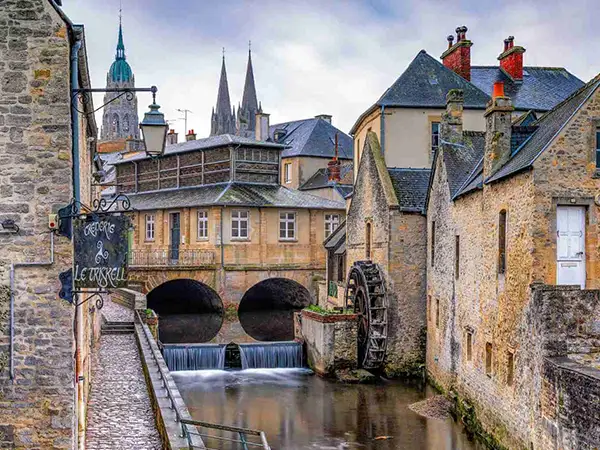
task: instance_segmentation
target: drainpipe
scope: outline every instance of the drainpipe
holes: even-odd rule
[[[23,263],[11,263],[9,271],[10,275],[10,286],[9,290],[10,300],[9,310],[10,346],[10,351],[9,355],[10,365],[10,379],[14,381],[15,377],[14,368],[14,349],[15,321],[14,317],[15,299],[15,269],[22,267],[38,267],[51,266],[54,262],[54,234],[50,232],[50,259],[47,261]]]
[[[385,154],[385,106],[382,105],[381,110],[381,123],[380,127],[381,143],[381,148],[382,154],[386,155]]]
[[[84,449],[84,440],[83,436],[85,424],[85,418],[84,391],[83,368],[81,350],[83,339],[83,308],[76,306],[75,317],[75,340],[76,346],[75,361],[76,407],[77,413],[75,416],[77,439],[79,449]],[[72,154],[73,166],[73,196],[78,203],[81,199],[80,182],[79,114],[76,108],[75,102],[71,101]],[[71,77],[71,90],[79,89],[79,82],[78,75],[79,71],[78,58],[78,54],[81,48],[82,44],[81,38],[75,34],[75,41],[71,49],[70,65]],[[70,100],[73,94],[71,92]]]
[[[223,218],[224,208],[225,207],[221,206],[220,223],[220,237],[221,263],[221,267],[224,272],[224,265],[225,267],[224,260],[224,252],[223,231]]]

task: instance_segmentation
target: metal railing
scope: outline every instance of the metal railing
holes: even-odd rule
[[[182,418],[181,413],[174,399],[174,394],[167,380],[167,374],[163,369],[151,344],[153,340],[157,344],[141,317],[139,311],[135,310],[135,322],[140,324],[147,343],[155,363],[157,367],[162,386],[165,388],[170,404],[169,408],[175,412],[175,421],[181,424],[182,437],[187,439],[188,449],[220,450],[202,445],[195,445],[193,442],[193,436],[205,437],[218,440],[242,444],[242,450],[250,450],[250,448],[261,448],[264,450],[271,450],[263,431],[210,423]],[[197,432],[197,427],[233,432],[238,435],[240,439],[229,438]],[[248,436],[257,436],[261,442],[249,441]]]
[[[215,252],[210,250],[192,249],[175,249],[171,247],[163,249],[147,249],[131,250],[129,254],[129,266],[149,267],[158,266],[195,266],[210,265],[215,263]]]
[[[240,438],[229,438],[212,434],[202,433],[191,433],[203,438],[214,439],[219,441],[223,441],[231,443],[240,443],[243,450],[251,450],[251,448],[259,448],[265,450],[271,450],[264,432],[259,430],[228,426],[199,421],[182,419],[181,421],[182,425],[192,425],[196,427],[212,429],[213,430],[227,431],[238,435]],[[257,437],[260,442],[254,442],[248,439],[252,436]],[[207,450],[220,450],[212,447],[203,447]],[[201,448],[192,445],[188,437],[190,448]]]

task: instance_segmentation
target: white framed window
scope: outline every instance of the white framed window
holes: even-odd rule
[[[292,179],[292,163],[285,163],[284,166],[284,182],[287,184],[291,183]]]
[[[231,214],[231,235],[232,239],[249,239],[249,211],[245,210],[233,210]]]
[[[329,237],[334,230],[338,227],[340,222],[340,218],[339,214],[325,214],[325,238]]]
[[[154,241],[155,237],[155,218],[154,214],[146,214],[145,217],[145,240],[148,241]]]
[[[281,241],[290,240],[296,240],[296,212],[280,212],[280,220],[279,237]]]
[[[208,211],[204,210],[199,210],[197,217],[197,238],[203,240],[208,238]]]

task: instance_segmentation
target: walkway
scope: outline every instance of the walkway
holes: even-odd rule
[[[87,419],[86,448],[90,450],[158,450],[162,448],[160,438],[156,426],[134,334],[103,334],[93,359],[91,390],[88,404]],[[133,322],[133,312],[107,300],[101,310],[107,320],[113,322]]]

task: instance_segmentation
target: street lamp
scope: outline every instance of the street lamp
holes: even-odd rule
[[[145,113],[143,121],[140,123],[146,154],[152,157],[157,157],[164,154],[166,136],[168,129],[168,125],[164,119],[164,114],[159,111],[160,106],[155,103],[155,95],[156,91],[153,91],[153,103],[149,105],[150,111]]]

